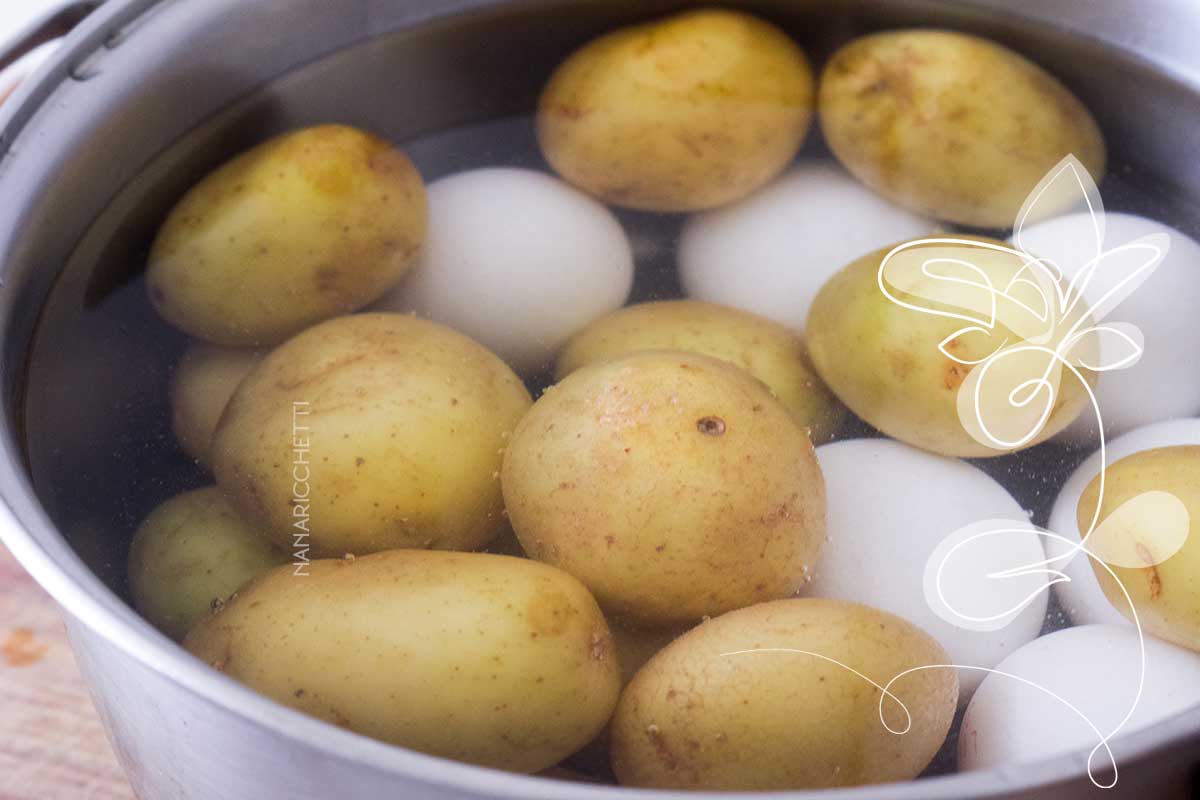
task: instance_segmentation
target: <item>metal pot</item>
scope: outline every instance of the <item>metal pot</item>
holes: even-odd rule
[[[101,302],[140,269],[143,245],[173,198],[231,150],[273,131],[314,121],[349,120],[401,141],[447,126],[519,113],[532,107],[533,93],[555,62],[583,39],[614,24],[681,5],[670,0],[338,0],[109,0],[84,19],[54,58],[0,110],[0,328],[0,378],[5,406],[0,421],[0,537],[63,608],[77,659],[135,791],[142,798],[522,798],[606,800],[623,796],[696,797],[554,782],[471,767],[382,744],[280,707],[198,662],[150,627],[122,600],[119,571],[107,568],[123,560],[122,525],[103,520],[82,528],[72,516],[73,487],[113,474],[112,462],[96,461],[95,432],[112,425],[113,409],[140,409],[145,374],[162,381],[173,343],[116,342],[119,331],[92,331],[63,322],[71,312]],[[1200,4],[1186,0],[765,0],[746,4],[825,43],[871,28],[934,24],[985,33],[1028,53],[1064,79],[1097,111],[1115,153],[1180,204],[1200,203],[1200,55]],[[819,795],[846,798],[1080,797],[1098,793],[1087,780],[1084,753],[1006,768]],[[1189,797],[1200,746],[1200,708],[1128,737],[1118,796]],[[130,517],[142,510],[116,505],[114,515]],[[46,423],[69,418],[68,431]]]

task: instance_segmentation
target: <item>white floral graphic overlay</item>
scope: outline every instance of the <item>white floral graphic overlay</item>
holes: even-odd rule
[[[881,686],[847,665],[818,653],[781,648],[728,652],[726,657],[765,653],[801,655],[835,663],[880,689],[879,718],[886,729],[898,735],[906,732],[885,720],[885,703],[898,706],[905,719],[911,719],[903,702],[890,689],[910,672],[933,669],[965,669],[992,673],[1040,690],[1072,711],[1094,732],[1097,742],[1088,756],[1088,776],[1099,789],[1117,784],[1118,770],[1109,742],[1125,727],[1140,702],[1145,680],[1145,639],[1135,606],[1113,567],[1144,568],[1160,564],[1178,551],[1187,539],[1190,522],[1184,503],[1170,493],[1151,490],[1126,501],[1101,521],[1107,459],[1103,420],[1093,387],[1097,374],[1133,366],[1143,354],[1144,340],[1137,326],[1107,319],[1160,265],[1170,246],[1167,234],[1154,234],[1125,243],[1107,243],[1104,208],[1096,183],[1078,159],[1069,155],[1046,175],[1023,204],[1015,222],[1011,246],[967,237],[944,236],[908,242],[891,250],[879,264],[878,287],[894,303],[912,311],[960,321],[963,325],[937,345],[940,352],[967,373],[956,394],[960,422],[973,439],[1000,452],[1009,452],[1039,441],[1068,381],[1075,381],[1085,394],[1100,431],[1099,495],[1089,522],[1078,538],[1005,520],[982,520],[949,533],[929,557],[923,579],[926,601],[941,618],[968,631],[993,631],[1004,627],[1045,590],[1071,579],[1059,568],[1080,554],[1090,558],[1116,582],[1137,628],[1141,652],[1138,687],[1127,712],[1111,730],[1103,731],[1070,701],[1019,675],[972,665],[927,665],[903,672]],[[1060,555],[1014,568],[978,573],[983,559],[970,557],[971,548],[996,548],[996,538],[1033,535],[1059,540],[1068,546]],[[1083,209],[1091,218],[1091,240],[1071,243],[1063,252],[1033,254],[1022,245],[1027,223]],[[1045,579],[1020,584],[1016,593],[979,591],[990,583],[1033,577]],[[1112,778],[1104,783],[1096,777],[1095,759],[1102,750]],[[1108,288],[1096,298],[1086,292],[1097,274]],[[989,355],[970,359],[956,354],[962,349]],[[983,346],[961,347],[967,341]]]

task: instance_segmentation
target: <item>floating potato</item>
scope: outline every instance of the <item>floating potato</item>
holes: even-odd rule
[[[813,118],[813,74],[804,53],[781,29],[753,16],[732,10],[702,9],[612,31],[580,48],[554,71],[539,100],[537,124],[542,152],[553,168],[568,181],[606,201],[631,208],[661,211],[689,211],[721,205],[745,196],[785,169],[801,146]]]
[[[275,570],[244,589],[218,613],[202,621],[188,636],[185,647],[209,664],[276,701],[368,736],[436,755],[508,770],[533,773],[550,767],[594,737],[610,717],[621,685],[609,630],[594,600],[576,579],[552,567],[528,560],[487,554],[396,550],[359,558],[313,561],[304,575],[296,575],[291,566]]]
[[[823,286],[810,309],[806,338],[811,361],[827,386],[854,413],[889,436],[931,452],[960,457],[994,456],[1033,446],[1069,425],[1089,403],[1086,389],[1053,355],[1063,337],[1079,323],[1080,306],[1066,313],[1057,305],[1057,283],[1037,284],[1024,259],[1011,252],[1003,242],[980,237],[962,238],[952,245],[911,242],[880,271],[892,248],[881,249],[846,266]],[[1072,360],[1096,363],[1088,346],[1096,341],[1086,336],[1064,354]],[[927,277],[919,268],[932,264],[941,278]],[[984,328],[993,307],[996,311],[992,329]],[[1013,299],[998,296],[1007,287]],[[1084,377],[1094,382],[1094,373],[1084,370]]]
[[[224,347],[200,342],[192,342],[173,371],[170,390],[173,431],[183,451],[203,466],[211,469],[211,448],[212,438],[221,415],[230,398],[243,378],[263,359],[265,353],[258,349]]]
[[[705,622],[672,642],[640,670],[622,694],[612,724],[612,764],[620,783],[630,786],[718,791],[756,791],[827,788],[912,779],[928,765],[947,735],[957,707],[957,680],[954,669],[932,668],[949,662],[935,640],[900,618],[860,605],[831,600],[789,599],[754,605]]]
[[[276,348],[239,386],[222,417],[213,442],[214,473],[233,504],[279,546],[290,551],[308,547],[316,555],[362,554],[400,547],[471,550],[485,546],[505,528],[499,474],[506,437],[532,402],[522,382],[499,358],[472,340],[441,325],[400,314],[375,313],[342,317],[317,325]]]
[[[1131,599],[1142,628],[1151,635],[1200,652],[1200,447],[1187,445],[1154,449],[1133,454],[1107,467],[1097,526],[1087,541],[1088,547],[1114,571],[1115,579],[1103,565],[1090,561],[1104,593],[1116,609],[1132,620]],[[1088,532],[1100,498],[1101,476],[1096,476],[1078,500],[1078,530]]]
[[[217,487],[208,487],[177,495],[156,507],[135,532],[128,558],[128,579],[135,606],[146,619],[170,637],[181,640],[192,625],[253,578],[288,560],[287,555],[271,546],[267,539],[240,518]]]
[[[831,56],[820,79],[818,108],[825,140],[840,162],[854,175],[887,199],[924,215],[972,226],[1004,229],[1012,225],[1024,201],[1046,173],[1068,155],[1076,155],[1098,183],[1106,168],[1106,146],[1097,124],[1082,103],[1055,78],[1019,54],[986,39],[957,32],[934,30],[908,30],[878,33],[853,40]]]
[[[824,486],[809,437],[761,383],[726,362],[682,351],[650,351],[579,369],[546,392],[519,423],[505,453],[501,480],[509,518],[525,552],[580,577],[607,611],[632,625],[665,626],[688,623],[759,601],[789,596],[803,586],[819,555],[824,536]]]
[[[274,344],[316,322],[365,307],[394,285],[412,264],[425,235],[427,212],[422,178],[406,155],[379,137],[346,126],[322,125],[280,135],[228,161],[197,184],[172,209],[153,244],[147,269],[147,286],[152,305],[168,322],[191,335],[220,345],[242,346]]]

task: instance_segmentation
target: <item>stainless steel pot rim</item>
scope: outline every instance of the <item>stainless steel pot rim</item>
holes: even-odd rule
[[[6,496],[0,508],[0,538],[31,575],[66,611],[133,658],[205,700],[305,746],[384,772],[407,774],[426,782],[499,798],[530,799],[572,798],[582,800],[643,796],[676,800],[699,798],[746,800],[753,798],[909,799],[915,796],[912,782],[809,792],[729,793],[662,791],[568,783],[500,772],[419,753],[364,737],[273,702],[203,664],[145,622],[93,574],[72,551],[39,504],[21,465],[20,445],[6,425],[0,473],[0,485],[15,487],[19,497]],[[69,35],[58,53],[19,88],[0,113],[0,183],[7,149],[36,109],[86,56],[150,8],[171,0],[109,0]],[[919,782],[921,796],[932,800],[1006,795],[1074,779],[1087,772],[1087,753],[1071,753],[1036,762],[924,779]],[[1122,762],[1128,764],[1200,729],[1200,708],[1194,708],[1156,725],[1122,737]],[[1181,52],[1166,52],[1156,66],[1200,92],[1200,70],[1186,65]],[[1063,23],[1088,0],[1063,0],[1055,5],[1059,23]],[[448,3],[444,16],[493,2]],[[979,6],[1004,10],[1006,0],[965,0]],[[1146,13],[1139,0],[1122,0],[1117,5]],[[1057,16],[1048,9],[1046,23]]]

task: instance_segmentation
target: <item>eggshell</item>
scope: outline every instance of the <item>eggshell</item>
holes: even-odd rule
[[[566,340],[590,321],[622,306],[630,290],[634,273],[631,245],[618,220],[605,206],[558,179],[537,171],[514,168],[486,168],[457,173],[428,185],[429,231],[418,262],[407,277],[377,304],[379,310],[412,311],[463,332],[493,350],[518,371],[531,372],[546,364]]]
[[[1032,641],[1001,662],[996,669],[1038,685],[1041,689],[1000,674],[988,675],[968,705],[958,740],[958,764],[963,771],[1041,760],[1076,750],[1085,755],[1101,740],[1096,730],[1106,736],[1112,734],[1137,698],[1141,673],[1141,651],[1136,629],[1131,626],[1090,625],[1061,630]],[[1145,679],[1135,711],[1120,731],[1121,735],[1143,728],[1200,703],[1200,655],[1164,642],[1146,638]],[[1092,760],[1093,773],[1103,782],[1111,766],[1107,754],[1100,749]],[[1120,735],[1111,745],[1118,767],[1122,767]],[[1061,701],[1074,705],[1077,713]]]
[[[1003,581],[978,580],[967,590],[984,606],[997,609],[1017,608],[1026,597],[1035,597],[1003,627],[992,631],[961,628],[938,613],[927,599],[925,585],[926,566],[943,541],[963,527],[989,520],[1010,520],[1031,532],[984,538],[962,553],[968,561],[956,560],[954,566],[975,576],[1038,562],[1044,558],[1044,549],[1024,510],[998,482],[964,461],[931,454],[889,439],[859,439],[834,443],[817,448],[818,459],[826,480],[828,538],[822,558],[804,595],[856,601],[898,615],[917,625],[940,642],[956,665],[991,667],[1039,634],[1044,620],[1048,596],[1044,574]],[[960,692],[968,697],[984,676],[978,670],[960,669]]]
[[[680,276],[686,295],[748,310],[773,319],[803,332],[810,304],[824,282],[845,265],[880,247],[934,232],[936,223],[893,205],[879,197],[834,164],[815,160],[804,163],[741,202],[692,217],[683,231],[679,249]]]
[[[1096,394],[1106,433],[1110,438],[1145,424],[1200,413],[1200,373],[1196,361],[1200,348],[1200,324],[1196,324],[1200,303],[1200,244],[1185,234],[1157,221],[1130,214],[1109,212],[1104,216],[1106,251],[1152,234],[1169,235],[1169,251],[1154,272],[1102,320],[1137,325],[1144,338],[1141,360],[1129,367],[1100,373]],[[1020,245],[1031,254],[1054,261],[1070,280],[1096,250],[1092,216],[1086,212],[1055,218],[1023,229]],[[1084,298],[1093,305],[1137,269],[1146,254],[1133,250],[1114,253],[1101,261],[1085,291]],[[1060,441],[1096,443],[1098,428],[1095,414],[1088,410],[1057,436]],[[1102,338],[1100,360],[1112,362],[1124,355],[1113,348],[1119,339]]]
[[[1067,562],[1053,562],[1052,567],[1066,573],[1070,581],[1055,584],[1054,590],[1064,611],[1077,624],[1133,625],[1109,601],[1100,587],[1089,558],[1080,553]],[[1200,445],[1200,419],[1190,418],[1160,422],[1135,429],[1110,441],[1106,448],[1107,463],[1111,464],[1132,454],[1161,447],[1177,445]],[[1080,464],[1064,484],[1055,501],[1048,522],[1049,530],[1061,537],[1081,537],[1077,514],[1080,496],[1100,471],[1101,456],[1098,450]],[[1048,538],[1044,544],[1049,558],[1055,558],[1067,552],[1071,546],[1058,539]]]

